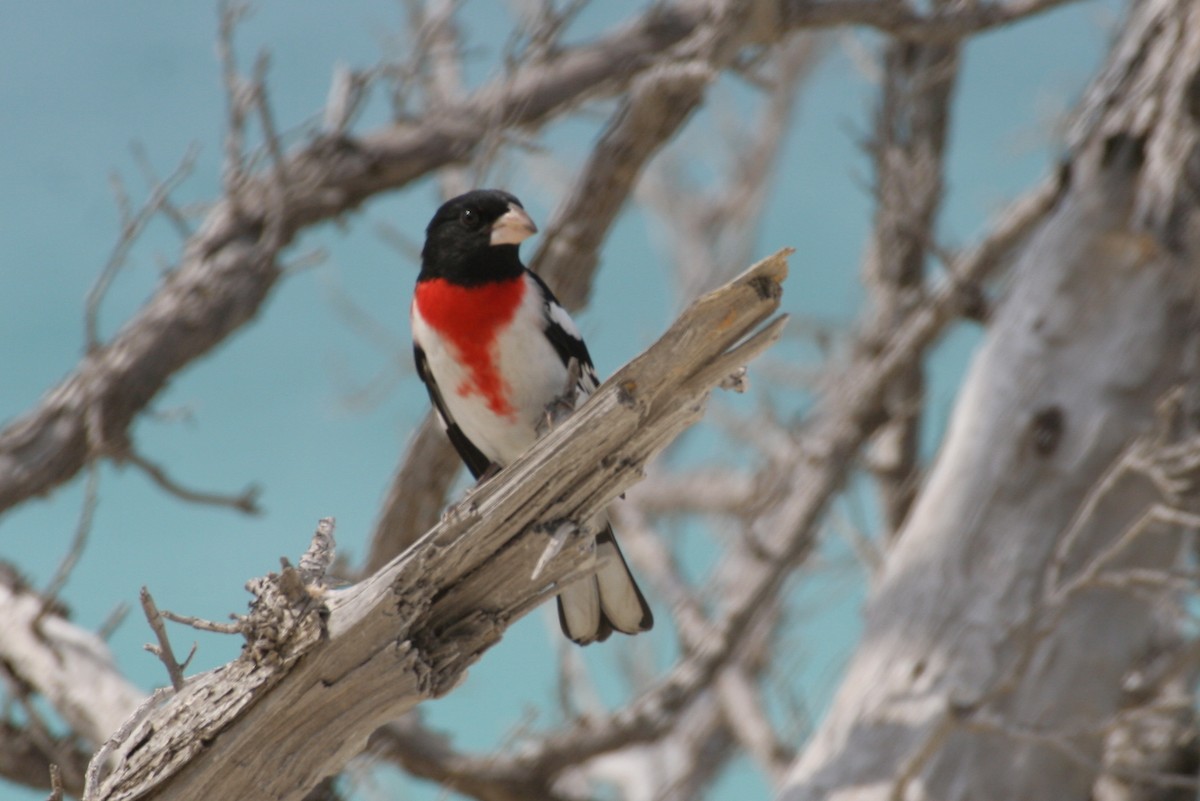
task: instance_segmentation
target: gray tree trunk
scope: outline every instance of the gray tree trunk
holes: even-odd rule
[[[1130,700],[1128,678],[1162,646],[1163,626],[1177,606],[1178,584],[1147,579],[1179,564],[1185,528],[1145,516],[1154,508],[1178,509],[1185,499],[1165,496],[1129,448],[1154,429],[1159,402],[1173,386],[1194,384],[1197,260],[1200,256],[1196,187],[1200,186],[1200,3],[1169,0],[1137,3],[1107,66],[1082,106],[1064,193],[1042,226],[1018,253],[1011,290],[994,315],[957,402],[943,448],[867,604],[865,633],[826,718],[788,776],[781,799],[1024,799],[1088,799],[1101,771],[1106,735]],[[1140,457],[1156,452],[1144,439]],[[1153,784],[1169,777],[1139,776]],[[1112,768],[1137,774],[1136,765]],[[1171,520],[1192,522],[1180,511]]]

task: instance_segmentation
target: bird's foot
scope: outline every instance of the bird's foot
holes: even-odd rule
[[[572,356],[567,365],[567,376],[562,394],[556,397],[545,406],[543,417],[537,427],[537,434],[540,438],[572,414],[576,409],[579,397],[582,368],[578,359]]]

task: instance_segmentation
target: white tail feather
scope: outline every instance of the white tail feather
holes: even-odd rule
[[[597,556],[602,565],[596,576],[599,592],[599,604],[615,630],[627,633],[636,633],[643,630],[642,624],[645,614],[644,603],[635,587],[634,580],[629,571],[613,540],[597,542]]]
[[[561,621],[565,632],[569,638],[576,642],[584,644],[594,641],[597,637],[600,627],[600,594],[596,579],[590,576],[571,583],[562,590],[558,599]]]

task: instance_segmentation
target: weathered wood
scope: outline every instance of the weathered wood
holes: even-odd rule
[[[536,581],[530,577],[547,543],[546,526],[587,520],[639,478],[646,461],[702,415],[707,394],[721,379],[776,341],[786,317],[763,324],[779,305],[788,252],[780,252],[692,305],[655,345],[608,380],[580,410],[499,475],[476,490],[412,548],[358,585],[315,598],[295,595],[278,609],[279,621],[260,617],[251,634],[255,641],[236,662],[190,679],[183,690],[126,732],[112,750],[118,761],[117,768],[84,796],[90,800],[253,798],[296,799],[359,752],[373,730],[424,700],[449,692],[513,621],[553,593],[558,582],[587,569],[594,558],[587,537],[578,537],[546,564]]]

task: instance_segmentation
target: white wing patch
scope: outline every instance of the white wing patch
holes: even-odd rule
[[[569,334],[577,339],[582,340],[582,335],[575,323],[566,310],[562,306],[555,302],[551,302],[547,304],[547,310],[549,318]]]

